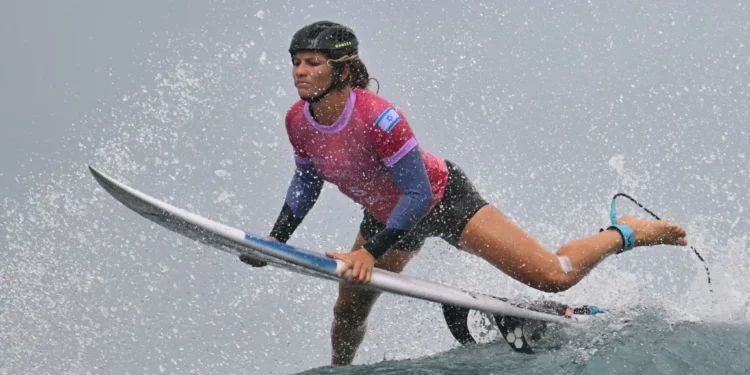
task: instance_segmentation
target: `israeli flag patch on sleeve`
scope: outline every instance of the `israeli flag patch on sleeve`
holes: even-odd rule
[[[401,119],[400,115],[391,107],[387,108],[377,119],[376,124],[380,127],[387,133],[398,123]]]

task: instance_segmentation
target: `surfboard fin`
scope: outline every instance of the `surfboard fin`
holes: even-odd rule
[[[493,317],[503,340],[507,342],[514,351],[531,355],[534,351],[530,343],[540,340],[547,331],[549,323],[537,320],[501,315],[494,315]],[[443,313],[450,332],[457,341],[463,345],[478,343],[469,326],[469,317],[471,310],[466,308],[452,306],[443,304]],[[608,312],[610,310],[587,305],[575,308],[553,301],[544,300],[528,304],[522,304],[517,306],[533,310],[568,317],[575,315],[595,315]],[[487,333],[477,333],[482,335]]]
[[[514,351],[532,355],[533,351],[527,338],[531,339],[531,334],[526,333],[530,330],[526,327],[526,323],[535,322],[540,323],[539,329],[534,332],[540,339],[541,337],[542,331],[546,330],[546,322],[533,321],[522,318],[507,316],[496,315],[495,320],[504,340],[507,342]]]

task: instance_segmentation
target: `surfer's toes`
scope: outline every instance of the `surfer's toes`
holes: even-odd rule
[[[671,243],[675,245],[687,246],[687,233],[684,228],[676,224],[669,223],[669,231],[672,233],[669,237],[675,240]]]

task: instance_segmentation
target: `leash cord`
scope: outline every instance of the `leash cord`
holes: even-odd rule
[[[623,193],[616,193],[612,199],[610,214],[614,224],[616,224],[615,206],[615,202],[616,198],[621,197],[626,198],[631,201],[650,215],[657,220],[661,220],[662,219],[653,212],[628,195]],[[708,267],[704,259],[695,247],[691,245],[690,248],[702,263],[707,275],[709,289],[712,294],[714,289],[712,288],[710,272]]]

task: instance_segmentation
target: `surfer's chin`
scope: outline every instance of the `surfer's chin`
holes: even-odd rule
[[[307,90],[298,90],[298,96],[299,96],[301,100],[309,101],[316,97],[319,94],[316,92],[311,92]]]

